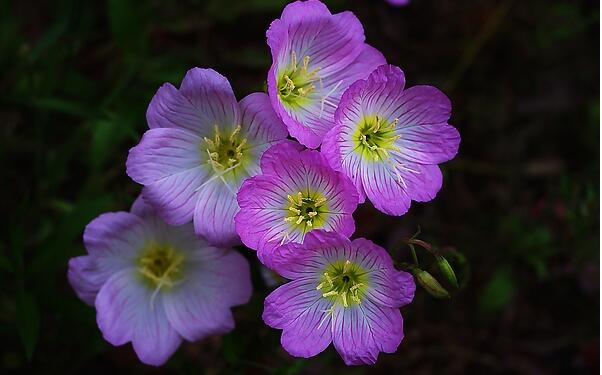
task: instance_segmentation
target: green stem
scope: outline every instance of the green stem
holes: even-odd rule
[[[413,260],[415,264],[415,265],[419,266],[419,264],[417,256],[415,250],[414,245],[410,243],[408,243]]]

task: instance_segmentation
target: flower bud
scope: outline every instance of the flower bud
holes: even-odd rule
[[[436,258],[437,265],[441,273],[446,279],[454,288],[458,288],[458,283],[457,278],[453,269],[445,257],[438,255]]]
[[[450,298],[448,291],[444,288],[441,285],[431,274],[426,271],[417,268],[413,270],[414,277],[419,284],[431,295],[436,298]]]

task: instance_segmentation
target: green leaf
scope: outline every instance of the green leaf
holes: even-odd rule
[[[26,353],[28,360],[31,361],[33,355],[37,344],[39,331],[39,312],[37,304],[33,296],[24,291],[19,294],[17,301],[17,323],[18,331]]]
[[[486,285],[480,298],[480,308],[484,311],[496,311],[501,309],[509,303],[514,293],[515,287],[515,283],[509,270],[502,268],[497,271]]]

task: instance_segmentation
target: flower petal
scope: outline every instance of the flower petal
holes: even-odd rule
[[[143,218],[147,216],[155,214],[155,212],[153,208],[145,201],[141,193],[136,199],[132,205],[130,209],[130,212],[135,215],[140,217]]]
[[[397,144],[401,150],[400,154],[407,160],[423,164],[438,164],[452,159],[457,153],[460,141],[460,136],[456,128],[446,123],[451,114],[451,104],[448,98],[439,90],[431,86],[414,86],[404,91],[397,103],[392,115],[399,119],[399,133],[401,137]]]
[[[399,309],[381,306],[367,300],[361,304],[346,308],[340,307],[335,310],[332,321],[333,341],[335,347],[347,365],[375,364],[379,353],[379,352],[394,353],[403,338],[403,321]]]
[[[263,316],[265,323],[274,328],[283,329],[281,340],[282,345],[287,352],[294,356],[307,358],[315,355],[326,349],[331,341],[330,322],[331,318],[327,311],[331,306],[329,301],[321,297],[321,293],[315,289],[315,281],[303,279],[293,281],[281,286],[270,294],[265,300]]]
[[[90,256],[80,256],[69,259],[68,277],[69,283],[75,291],[79,298],[89,305],[93,306],[97,294],[102,286],[110,276],[111,274],[109,269],[102,270],[97,266],[95,257]]]
[[[143,191],[144,199],[154,207],[164,220],[173,225],[181,225],[191,220],[196,202],[197,189],[207,178],[208,174],[207,167],[202,159],[199,145],[203,142],[200,138],[186,130],[174,129],[153,129],[146,132],[140,143],[130,151],[126,165],[128,175],[137,182],[146,185]]]
[[[169,83],[164,85],[157,91],[150,104],[146,115],[150,129],[164,127],[186,129],[201,137],[210,135],[213,131],[215,125],[233,128],[239,123],[239,113],[238,104],[231,87],[227,79],[212,69],[193,68],[189,70],[183,80],[179,91]]]
[[[404,214],[408,211],[411,204],[411,199],[405,190],[404,181],[398,174],[397,166],[388,164],[381,160],[375,161],[369,161],[365,162],[360,168],[359,175],[355,178],[356,186],[362,187],[368,199],[374,204],[374,207],[387,214],[399,216]]]
[[[242,124],[244,125],[246,136],[249,137],[255,147],[261,146],[264,150],[270,147],[270,143],[285,139],[288,134],[286,127],[277,115],[272,106],[267,94],[263,93],[251,93],[240,101],[240,107],[242,114]]]
[[[193,341],[199,340],[207,336],[228,332],[234,328],[234,322],[230,308],[248,302],[251,296],[252,290],[249,265],[243,256],[234,251],[214,248],[202,248],[203,253],[210,253],[210,256],[200,261],[189,264],[186,270],[184,283],[165,293],[164,298],[166,312],[170,322],[181,335],[188,340]]]
[[[135,269],[125,269],[113,275],[102,287],[96,299],[97,321],[105,339],[114,345],[121,345],[131,341],[140,360],[144,363],[157,366],[165,363],[181,343],[181,338],[171,326],[167,320],[160,294],[150,304],[152,291],[141,283],[137,277]]]
[[[148,235],[148,229],[143,221],[136,215],[126,212],[111,212],[102,214],[90,222],[85,228],[83,238],[85,246],[89,254],[109,263],[103,263],[103,267],[114,267],[115,270],[131,265],[131,260],[135,258],[140,246],[144,242]]]
[[[248,247],[258,251],[258,256],[263,260],[263,253],[270,252],[281,244],[285,237],[294,242],[302,233],[290,230],[290,226],[284,221],[285,215],[284,205],[287,200],[286,195],[290,193],[283,188],[283,184],[279,179],[265,175],[258,175],[246,180],[241,187],[237,195],[237,199],[241,209],[235,216],[236,230],[244,244]]]
[[[215,178],[208,182],[199,190],[194,213],[194,222],[195,232],[208,240],[212,245],[219,246],[226,246],[233,245],[240,243],[240,239],[235,229],[234,216],[239,210],[238,204],[236,200],[236,193],[239,187],[228,180],[219,178]]]

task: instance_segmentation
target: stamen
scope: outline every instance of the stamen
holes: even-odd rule
[[[351,262],[348,260],[347,259],[343,267],[343,273],[347,273],[349,270],[351,266]]]
[[[210,148],[215,148],[215,143],[210,139],[206,137],[203,137],[204,141],[208,144]]]
[[[216,144],[220,144],[221,142],[220,134],[218,125],[216,124],[214,125],[215,137],[215,142]]]
[[[236,137],[241,130],[241,125],[238,125],[235,129],[230,136],[229,140],[233,143],[234,142]]]
[[[302,70],[305,74],[307,72],[309,63],[310,61],[310,56],[305,56],[303,60],[303,65]]]
[[[295,71],[297,66],[297,56],[295,51],[292,51],[291,53],[291,57],[293,69],[293,71]]]
[[[338,292],[333,290],[331,291],[330,291],[321,295],[324,297],[328,297],[331,296],[338,295]]]

